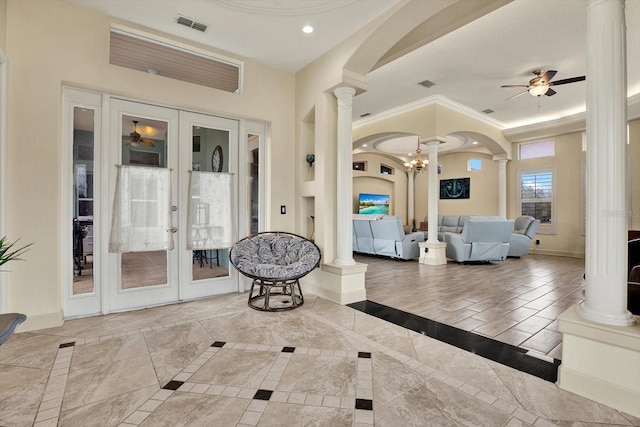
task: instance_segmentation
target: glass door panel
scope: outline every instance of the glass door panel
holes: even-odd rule
[[[123,114],[121,118],[122,138],[122,165],[130,165],[157,168],[167,168],[167,138],[168,122],[127,115]],[[168,264],[167,251],[154,251],[150,252],[135,252],[121,254],[121,289],[126,289],[167,284],[167,268]],[[132,195],[138,207],[133,215],[152,215],[157,206],[148,206],[150,202],[145,200],[143,195]],[[143,224],[148,218],[137,218],[133,217],[132,222]],[[135,186],[132,191],[137,191]]]
[[[229,172],[229,146],[230,132],[226,130],[209,128],[201,126],[192,126],[192,170],[200,172]],[[192,280],[202,280],[229,276],[228,249],[204,249],[192,251]],[[196,202],[194,206],[192,222],[194,224],[192,237],[194,241],[201,241],[205,243],[210,239],[211,228],[206,225],[209,220],[210,211],[213,207],[205,203]]]
[[[73,201],[73,227],[72,231],[74,270],[74,275],[72,291],[72,295],[89,294],[94,293],[93,256],[94,184],[93,186],[95,149],[94,136],[95,110],[76,106],[73,110]]]

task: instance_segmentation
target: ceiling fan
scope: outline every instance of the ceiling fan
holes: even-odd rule
[[[155,147],[155,144],[153,140],[146,138],[142,138],[140,134],[137,131],[137,127],[138,121],[133,119],[134,128],[133,132],[130,133],[129,137],[129,141],[124,142],[127,145],[134,146],[138,146],[142,145],[150,147]]]
[[[556,75],[557,71],[555,70],[544,71],[543,69],[536,69],[532,71],[536,77],[530,80],[528,85],[502,85],[501,88],[522,87],[527,88],[527,89],[508,98],[505,100],[508,100],[528,92],[533,96],[539,97],[543,95],[551,96],[557,93],[550,86],[554,86],[583,81],[587,78],[585,76],[581,76],[564,79],[553,81],[550,80]]]

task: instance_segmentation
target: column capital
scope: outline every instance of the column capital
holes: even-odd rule
[[[341,102],[349,102],[349,104],[355,95],[356,91],[354,88],[346,86],[342,86],[344,87],[339,87],[334,90],[334,94],[340,103]]]

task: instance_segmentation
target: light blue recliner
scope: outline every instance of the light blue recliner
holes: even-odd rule
[[[420,249],[417,243],[425,241],[424,233],[420,232],[405,234],[403,228],[401,219],[396,216],[384,215],[379,216],[373,215],[368,216],[360,215],[354,215],[353,224],[354,239],[353,248],[355,252],[385,256],[407,260],[420,257]]]
[[[520,216],[515,219],[513,232],[510,239],[510,244],[508,254],[509,257],[520,257],[528,254],[534,237],[540,225],[540,221],[531,216]]]
[[[478,216],[466,218],[462,233],[444,233],[444,239],[447,244],[446,251],[446,257],[457,262],[484,262],[504,260],[508,255],[511,236],[514,228],[514,221],[503,219],[499,217],[483,217]]]

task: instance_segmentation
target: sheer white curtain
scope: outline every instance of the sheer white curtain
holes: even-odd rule
[[[190,172],[188,227],[191,231],[187,237],[187,249],[194,250],[229,248],[235,243],[236,230],[235,229],[233,207],[233,175],[228,173],[220,173],[196,171]]]
[[[173,237],[171,220],[170,169],[135,166],[118,166],[114,203],[114,208],[109,247],[109,252],[133,252],[163,250],[173,249]]]

